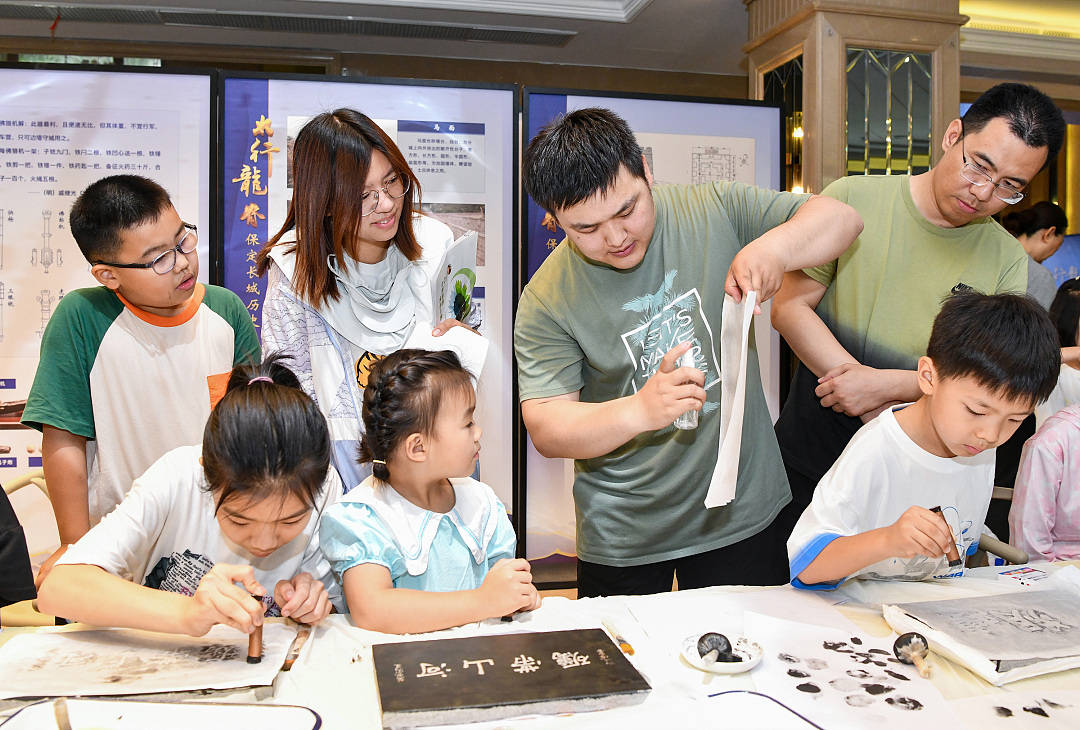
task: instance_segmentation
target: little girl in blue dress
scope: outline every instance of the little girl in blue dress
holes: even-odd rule
[[[452,351],[400,350],[379,361],[371,370],[363,402],[364,435],[359,446],[359,462],[373,462],[373,474],[325,512],[320,527],[320,545],[343,584],[348,606],[357,627],[392,633],[426,632],[537,608],[540,603],[527,560],[514,558],[516,539],[505,509],[489,486],[471,478],[479,452],[480,427],[474,422],[475,394],[470,376]]]

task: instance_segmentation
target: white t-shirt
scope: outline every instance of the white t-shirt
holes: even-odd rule
[[[844,581],[806,585],[796,578],[832,540],[891,525],[911,506],[940,507],[951,528],[961,557],[975,551],[992,494],[996,450],[990,449],[971,457],[941,458],[922,449],[902,430],[893,412],[907,406],[888,409],[861,428],[817,486],[811,504],[801,516],[787,542],[792,584],[799,588],[832,589]],[[937,559],[918,556],[909,559],[889,558],[864,568],[847,578],[921,580],[931,577],[954,577],[963,573],[963,567],[950,569],[944,557]]]
[[[91,564],[138,584],[192,596],[202,578],[217,562],[253,566],[256,580],[271,594],[278,580],[288,580],[305,571],[324,583],[337,610],[344,610],[342,594],[318,543],[318,523],[326,508],[342,496],[342,486],[334,468],[330,468],[311,517],[301,534],[265,558],[255,557],[223,534],[215,517],[215,503],[199,461],[202,445],[179,447],[165,454],[137,479],[124,500],[66,552],[58,564]],[[278,607],[271,602],[266,614],[279,615]]]
[[[1066,364],[1061,364],[1057,384],[1048,399],[1035,409],[1036,423],[1036,428],[1041,427],[1045,420],[1062,409],[1080,402],[1080,371]]]

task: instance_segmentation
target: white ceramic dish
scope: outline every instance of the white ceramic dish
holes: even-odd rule
[[[717,662],[705,663],[697,652],[697,645],[700,635],[696,634],[683,640],[681,648],[681,656],[691,667],[706,672],[716,674],[736,674],[748,671],[760,663],[763,653],[761,646],[744,637],[736,637],[732,647],[732,652],[736,655],[742,657],[742,661],[732,662]]]

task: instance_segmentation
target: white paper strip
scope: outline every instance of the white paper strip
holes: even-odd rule
[[[705,507],[710,508],[723,506],[734,500],[738,476],[745,398],[747,353],[749,341],[749,332],[757,299],[757,292],[751,291],[738,303],[725,293],[722,315],[720,354],[721,360],[721,376],[720,439],[717,459],[705,500]]]

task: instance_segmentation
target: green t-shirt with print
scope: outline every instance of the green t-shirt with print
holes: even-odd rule
[[[604,402],[635,393],[656,370],[664,354],[687,339],[696,342],[697,366],[705,372],[707,399],[695,431],[678,431],[672,426],[641,434],[607,455],[575,462],[575,494],[578,554],[583,560],[611,566],[633,566],[689,556],[729,545],[754,535],[768,525],[791,498],[762,389],[752,335],[748,355],[746,402],[736,499],[724,508],[706,509],[703,503],[718,452],[720,383],[719,354],[724,281],[731,262],[740,248],[791,217],[808,196],[779,193],[737,183],[713,183],[694,186],[657,186],[652,189],[656,208],[656,227],[642,262],[632,269],[620,270],[588,260],[567,240],[557,247],[527,284],[520,301],[514,331],[521,401],[580,391],[581,402]]]

